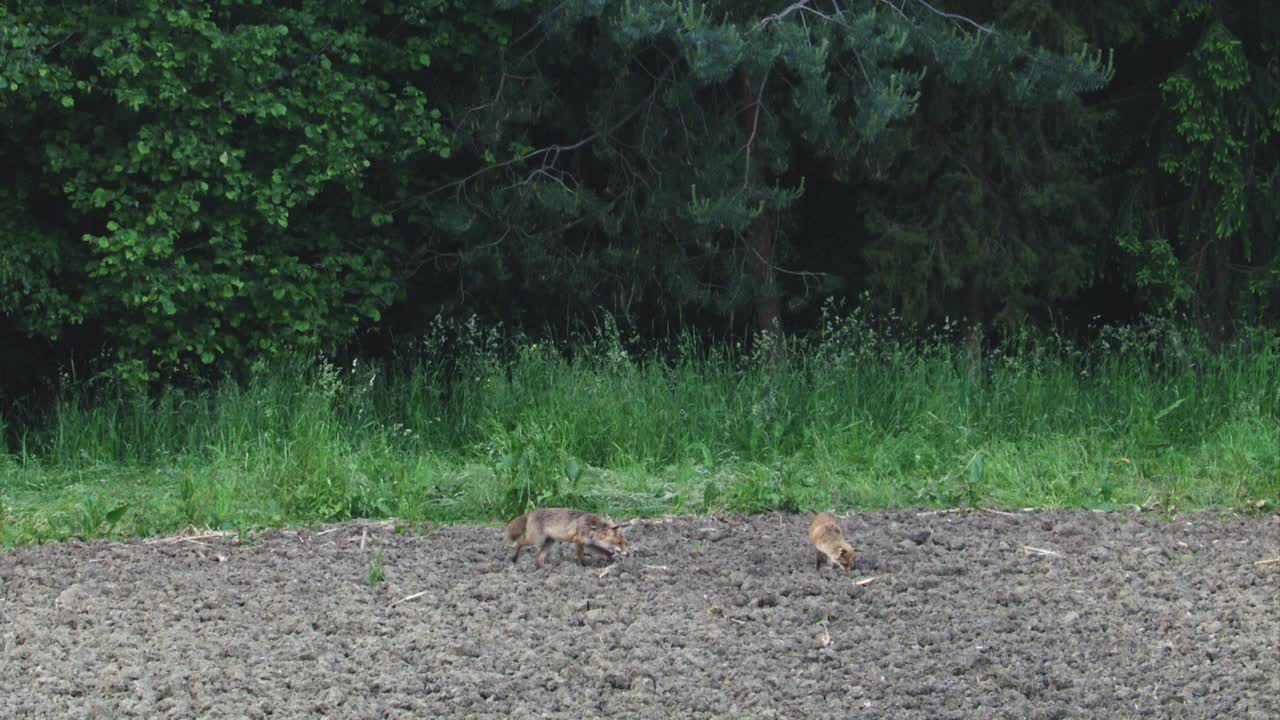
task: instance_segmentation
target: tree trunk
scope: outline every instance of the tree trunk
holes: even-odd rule
[[[769,361],[775,364],[783,360],[785,355],[784,333],[780,298],[774,261],[774,233],[769,217],[762,215],[753,221],[746,233],[746,241],[750,255],[748,259],[755,285],[753,293],[757,328],[770,342]],[[745,152],[747,163],[747,182],[744,188],[748,203],[752,201],[751,191],[763,187],[765,180],[762,163],[758,160],[752,162],[751,154],[752,146],[758,137],[759,101],[745,70],[739,70],[739,107],[737,115],[738,124],[748,139]]]
[[[1216,351],[1220,349],[1227,338],[1233,334],[1232,327],[1234,318],[1231,317],[1231,280],[1229,262],[1234,243],[1232,238],[1217,241],[1214,256],[1215,261],[1214,276],[1214,303],[1212,332],[1208,336],[1211,347]]]
[[[975,384],[981,382],[984,357],[984,328],[985,320],[983,308],[983,292],[975,280],[970,285],[968,303],[969,307],[968,320],[970,324],[966,341],[969,366],[968,371],[970,383]]]
[[[755,297],[755,314],[758,329],[771,341],[770,358],[775,362],[782,359],[784,350],[784,341],[782,318],[780,308],[780,296],[776,281],[776,272],[772,263],[773,257],[773,242],[772,229],[766,218],[759,218],[748,231],[747,241],[752,249],[753,278],[756,284]]]

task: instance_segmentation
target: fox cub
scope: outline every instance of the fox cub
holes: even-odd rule
[[[816,550],[816,569],[821,571],[825,562],[832,566],[844,569],[847,573],[851,573],[854,565],[855,555],[853,546],[844,539],[843,532],[834,515],[827,512],[816,514],[809,528],[809,538]]]
[[[543,568],[547,549],[553,540],[575,543],[578,563],[585,565],[584,548],[589,547],[611,558],[618,553],[627,553],[623,529],[632,523],[616,524],[607,518],[581,511],[563,508],[545,508],[526,513],[512,520],[507,526],[507,538],[516,545],[512,560],[513,564],[518,560],[521,550],[526,546],[535,546],[539,548],[536,560],[537,567]]]

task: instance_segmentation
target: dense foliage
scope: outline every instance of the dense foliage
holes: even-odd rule
[[[671,0],[649,2],[394,0],[380,3],[140,0],[111,4],[20,2],[0,7],[0,165],[9,170],[0,184],[0,395],[48,374],[48,367],[97,355],[96,367],[138,379],[244,371],[257,358],[287,350],[332,351],[385,336],[417,336],[438,313],[515,322],[537,332],[582,321],[604,308],[653,336],[686,326],[717,333],[811,328],[822,298],[861,295],[914,321],[961,317],[982,327],[1054,321],[1069,329],[1146,312],[1187,313],[1218,339],[1280,318],[1277,180],[1280,169],[1280,20],[1261,3],[1178,0],[1123,3],[1012,0],[779,2]]]
[[[1134,110],[1138,133],[1148,133],[1148,154],[1131,167],[1116,214],[1120,228],[1118,246],[1140,259],[1135,278],[1137,286],[1160,303],[1189,305],[1219,333],[1238,321],[1275,323],[1280,292],[1280,156],[1280,22],[1262,3],[1184,3],[1157,23],[1157,30],[1177,39],[1183,50],[1169,74],[1158,81],[1160,112],[1147,119]],[[1140,153],[1136,144],[1127,152]]]
[[[0,162],[16,171],[0,190],[0,220],[7,243],[0,250],[0,309],[22,333],[56,340],[72,326],[96,328],[126,375],[143,376],[293,347],[329,346],[347,340],[393,301],[404,278],[396,264],[405,252],[391,212],[411,189],[402,182],[425,157],[448,157],[449,145],[439,110],[426,91],[434,54],[442,47],[462,51],[439,18],[452,9],[443,3],[386,3],[375,12],[347,3],[305,3],[298,8],[253,2],[192,3],[141,2],[109,5],[36,3],[0,13],[4,60],[0,73],[0,101],[8,131]]]

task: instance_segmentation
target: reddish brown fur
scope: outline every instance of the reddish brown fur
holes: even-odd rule
[[[516,545],[512,560],[513,564],[517,561],[521,551],[526,545],[539,547],[536,563],[539,568],[544,566],[546,551],[552,541],[573,542],[576,546],[576,555],[579,563],[586,565],[584,549],[589,548],[611,557],[617,554],[626,552],[626,543],[623,530],[628,524],[617,524],[606,518],[581,511],[563,508],[545,508],[526,513],[512,520],[507,527],[507,538]]]
[[[816,550],[816,567],[820,572],[825,562],[835,567],[843,568],[848,574],[852,572],[855,559],[854,547],[844,539],[842,530],[835,516],[827,511],[814,516],[809,531],[809,538]]]

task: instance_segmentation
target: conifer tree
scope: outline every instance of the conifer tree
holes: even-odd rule
[[[784,302],[779,285],[795,204],[814,174],[848,183],[877,163],[892,161],[895,150],[887,132],[910,117],[934,82],[970,88],[1016,108],[1033,108],[1105,85],[1110,68],[1082,46],[1066,54],[1034,46],[1028,39],[919,0],[837,0],[833,2],[730,2],[683,0],[608,3],[582,0],[534,5],[526,26],[484,72],[473,99],[452,108],[458,142],[487,166],[445,186],[452,199],[438,213],[444,227],[459,233],[461,246],[481,250],[496,275],[590,302],[604,299],[623,312],[641,305],[660,310],[664,298],[690,310],[726,315],[750,307],[758,330],[780,335]]]
[[[848,233],[862,233],[867,274],[864,286],[881,305],[899,309],[909,320],[963,319],[975,333],[993,323],[1012,328],[1032,313],[1045,317],[1055,303],[1070,298],[1096,280],[1110,239],[1104,181],[1107,148],[1102,136],[1109,126],[1106,114],[1074,93],[1037,102],[1016,102],[999,83],[982,88],[952,83],[936,75],[926,79],[917,113],[885,134],[898,153],[892,171],[869,174],[849,193],[860,198],[856,213],[843,218]],[[1037,0],[971,0],[954,4],[957,12],[993,18],[1004,31],[1024,33],[1037,45],[1061,52],[1084,44],[1086,35],[1109,44],[1133,39],[1145,11],[1130,5],[1048,3]]]

